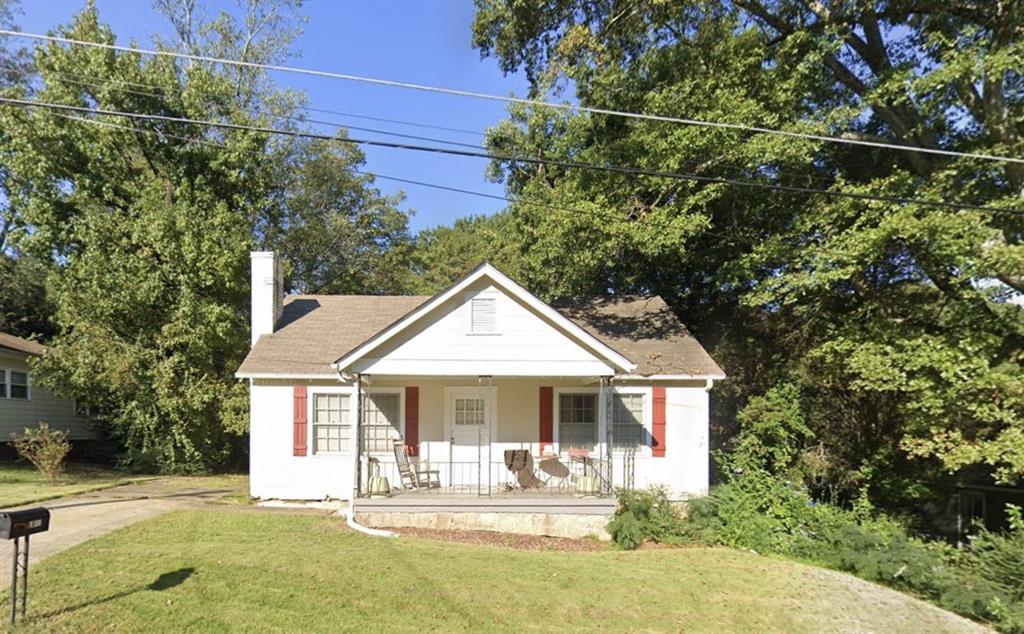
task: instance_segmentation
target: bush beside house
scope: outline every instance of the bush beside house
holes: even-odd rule
[[[67,432],[50,428],[46,422],[40,422],[36,428],[26,428],[22,433],[13,436],[12,444],[19,455],[32,463],[45,479],[52,482],[60,478],[64,470],[65,460],[72,449]]]
[[[712,488],[710,496],[690,502],[685,514],[670,502],[662,489],[620,492],[618,510],[607,529],[620,548],[632,549],[649,540],[656,543],[725,546],[792,558],[844,572],[909,593],[966,616],[989,622],[1003,632],[1024,633],[1024,521],[1018,508],[1010,507],[1011,529],[1006,535],[981,530],[962,551],[940,542],[928,542],[909,536],[905,528],[893,519],[815,502],[802,486],[762,474],[752,474]]]

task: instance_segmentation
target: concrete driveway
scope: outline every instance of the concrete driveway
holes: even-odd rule
[[[134,484],[129,484],[94,492],[27,505],[21,508],[45,506],[51,513],[50,531],[30,537],[30,575],[31,565],[49,556],[86,541],[140,521],[174,510],[195,508],[234,490],[227,488],[183,488],[173,477]],[[6,588],[10,581],[13,544],[9,542],[0,547],[0,588]]]

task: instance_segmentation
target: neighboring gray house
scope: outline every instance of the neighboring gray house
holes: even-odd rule
[[[0,332],[0,442],[10,440],[12,434],[20,432],[41,422],[47,423],[51,428],[66,431],[70,440],[83,440],[95,438],[95,433],[88,418],[76,412],[75,402],[55,395],[47,390],[33,384],[31,370],[28,363],[29,357],[45,355],[48,349],[37,342]]]

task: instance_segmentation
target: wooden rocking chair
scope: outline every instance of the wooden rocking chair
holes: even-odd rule
[[[394,444],[394,453],[403,488],[410,490],[441,488],[439,470],[421,467],[420,465],[409,460],[404,443],[397,440]]]

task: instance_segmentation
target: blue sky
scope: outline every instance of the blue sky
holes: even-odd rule
[[[307,0],[302,11],[309,19],[295,48],[299,55],[288,61],[290,65],[492,93],[525,95],[528,86],[522,75],[504,77],[492,59],[482,60],[471,44],[472,3],[468,1],[388,0],[345,1]],[[274,74],[279,86],[296,88],[307,92],[311,107],[481,131],[503,119],[506,106],[501,103],[281,73]],[[504,187],[484,180],[485,160],[365,147],[368,171],[501,195]],[[391,193],[402,189],[407,195],[405,208],[416,210],[411,223],[414,230],[439,224],[448,224],[458,217],[478,213],[492,213],[505,206],[503,201],[378,180],[380,190]],[[169,35],[169,26],[147,0],[95,0],[102,20],[110,24],[122,45],[133,38],[148,45],[153,34]],[[85,6],[85,0],[23,0],[17,22],[23,31],[44,32],[68,21]],[[481,137],[347,118],[349,124],[474,143]],[[208,14],[237,10],[236,0],[199,0]],[[312,118],[342,121],[341,117],[311,112]],[[352,132],[352,136],[373,136],[362,132]]]

